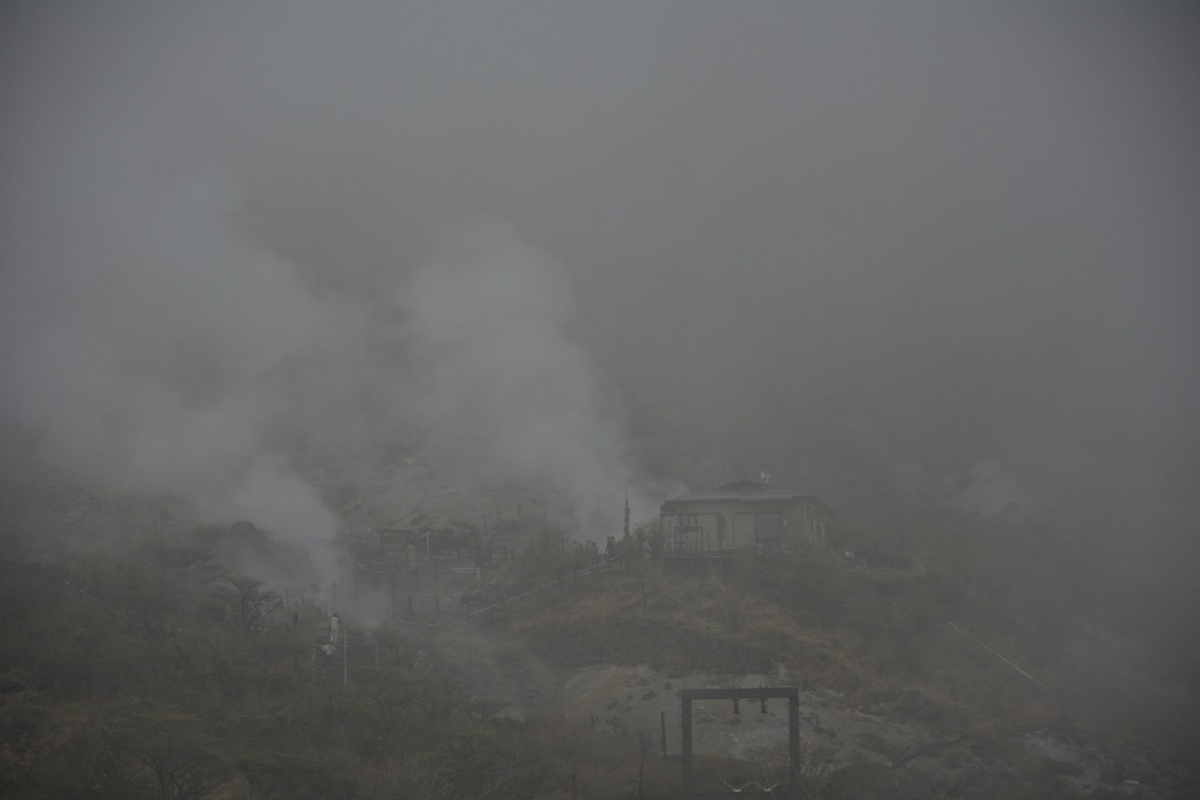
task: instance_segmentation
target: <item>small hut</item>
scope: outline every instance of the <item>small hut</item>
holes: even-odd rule
[[[711,489],[682,496],[664,502],[660,508],[665,555],[680,557],[730,554],[740,550],[749,550],[759,553],[785,553],[827,546],[834,515],[833,511],[817,497],[758,481],[742,480]]]

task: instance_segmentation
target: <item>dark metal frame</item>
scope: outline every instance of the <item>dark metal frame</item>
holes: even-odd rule
[[[724,699],[735,701],[749,700],[788,699],[789,757],[789,777],[786,797],[790,800],[798,800],[800,796],[800,753],[798,688],[792,687],[776,688],[738,689],[684,689],[680,692],[682,708],[682,778],[684,798],[707,797],[727,797],[742,796],[737,792],[712,792],[696,793],[694,787],[694,777],[692,729],[692,704],[693,700]]]

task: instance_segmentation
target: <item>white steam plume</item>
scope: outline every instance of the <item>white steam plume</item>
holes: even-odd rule
[[[604,401],[590,357],[568,336],[568,324],[574,309],[568,279],[552,260],[521,242],[511,231],[498,224],[485,224],[457,233],[441,254],[416,274],[403,300],[415,353],[429,384],[434,408],[443,433],[468,442],[486,472],[549,488],[562,496],[574,513],[573,523],[580,538],[596,540],[620,531],[622,494],[629,482],[622,429]],[[638,496],[631,499],[644,510],[647,504]]]
[[[412,396],[421,394],[440,429],[475,441],[480,476],[517,479],[555,492],[573,512],[575,532],[592,539],[620,531],[621,499],[629,482],[622,432],[596,381],[594,365],[566,332],[574,308],[565,272],[499,225],[477,226],[451,238],[443,252],[411,278],[400,302],[416,370],[403,372],[395,357],[397,335],[390,322],[347,300],[321,295],[305,282],[296,264],[240,236],[234,226],[242,192],[237,178],[215,167],[165,170],[155,161],[153,143],[121,126],[93,124],[61,142],[42,142],[25,153],[6,198],[9,224],[3,245],[9,269],[0,306],[4,336],[0,364],[9,386],[1,401],[4,462],[10,469],[48,465],[122,489],[187,497],[215,519],[246,518],[312,548],[328,574],[333,561],[321,552],[336,524],[316,492],[288,464],[297,450],[324,452],[398,438],[420,415]],[[636,491],[631,498],[639,517],[651,507]]]
[[[53,466],[121,489],[171,494],[194,499],[207,514],[221,518],[246,518],[312,546],[330,539],[335,522],[314,491],[292,474],[283,455],[267,445],[269,430],[284,401],[266,379],[290,358],[317,350],[339,335],[327,310],[299,283],[293,264],[230,233],[229,222],[238,205],[238,183],[215,168],[157,174],[151,143],[125,129],[96,126],[77,131],[78,139],[29,149],[6,190],[5,289],[0,305],[3,327],[0,367],[7,383],[2,402],[6,467]]]

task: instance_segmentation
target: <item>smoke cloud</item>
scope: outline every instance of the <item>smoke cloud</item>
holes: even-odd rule
[[[1032,495],[1091,461],[1117,466],[1131,495],[1186,501],[1200,469],[1200,386],[1195,368],[1200,112],[1194,90],[1196,20],[1186,11],[1089,3],[1087,14],[1028,9],[780,5],[751,11],[710,4],[371,3],[264,2],[171,7],[156,3],[18,5],[7,11],[0,54],[3,233],[3,430],[6,467],[37,461],[201,499],[217,513],[249,516],[269,527],[330,527],[303,479],[299,456],[433,431],[482,444],[488,466],[606,505],[639,455],[621,437],[626,418],[612,397],[635,398],[637,440],[683,456],[659,459],[663,472],[745,453],[747,474],[825,475],[819,452],[795,447],[806,472],[776,458],[814,418],[860,418],[906,458],[1026,466],[1013,479]]]
[[[193,499],[205,514],[222,519],[246,518],[308,545],[323,556],[337,523],[292,462],[297,458],[359,450],[429,431],[469,447],[476,476],[524,481],[560,495],[582,537],[615,531],[622,493],[628,483],[621,431],[613,416],[603,409],[594,364],[566,332],[574,308],[568,276],[546,256],[529,248],[500,223],[472,226],[443,238],[436,256],[396,282],[394,304],[325,286],[300,264],[250,240],[235,224],[244,207],[245,183],[226,168],[161,163],[157,141],[142,120],[86,115],[65,140],[38,144],[10,169],[4,259],[10,266],[0,307],[4,329],[0,366],[9,388],[2,401],[6,469],[51,468],[127,490]]]
[[[329,311],[299,283],[294,264],[231,233],[230,221],[239,204],[239,183],[227,173],[213,168],[154,170],[153,142],[121,127],[94,123],[72,131],[74,142],[41,148],[9,172],[5,263],[9,265],[2,305],[4,344],[0,359],[7,388],[2,402],[6,449],[4,463],[9,469],[52,466],[125,489],[185,497],[196,501],[206,513],[226,518],[248,518],[313,545],[329,539],[335,524],[314,493],[291,472],[283,455],[267,443],[273,423],[287,399],[270,388],[269,375],[290,359],[322,349],[342,335]]]
[[[421,268],[404,294],[407,331],[437,413],[437,429],[471,452],[479,470],[543,487],[561,496],[574,516],[574,526],[582,538],[596,539],[619,530],[620,503],[630,479],[625,463],[623,433],[611,408],[605,409],[595,366],[587,354],[568,335],[569,321],[576,312],[567,277],[547,256],[528,247],[502,225],[490,222],[455,233],[442,255]]]

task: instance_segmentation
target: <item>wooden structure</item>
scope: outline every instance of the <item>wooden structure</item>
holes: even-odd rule
[[[785,553],[827,546],[834,515],[833,511],[818,498],[758,481],[743,480],[665,501],[660,508],[665,555],[679,557],[725,555],[741,550],[749,550],[759,553]]]

